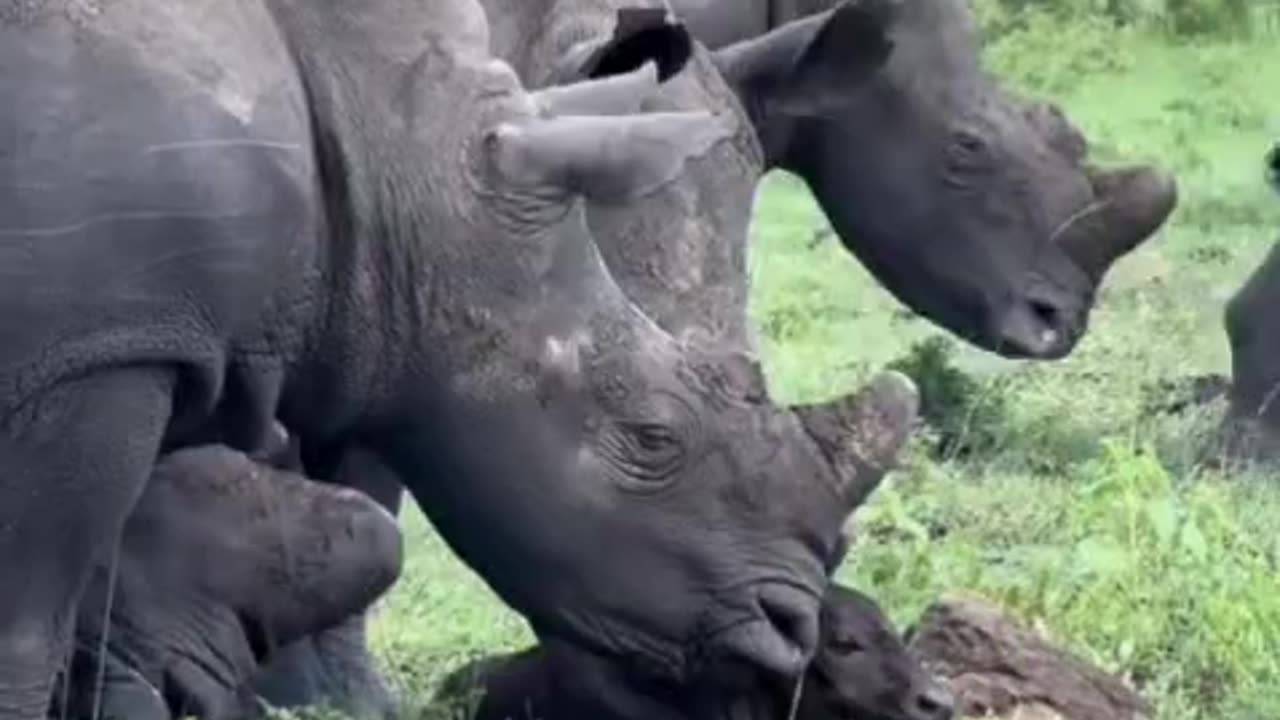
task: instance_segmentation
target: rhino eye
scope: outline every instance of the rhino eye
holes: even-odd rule
[[[642,484],[645,489],[653,489],[654,485],[664,484],[675,476],[683,464],[685,455],[684,443],[678,434],[671,428],[660,423],[636,421],[623,421],[616,424],[605,443],[605,448],[621,471],[624,481]]]

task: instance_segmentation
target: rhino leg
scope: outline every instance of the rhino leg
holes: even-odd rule
[[[256,678],[255,687],[259,695],[274,707],[295,708],[328,703],[355,718],[390,718],[398,713],[400,703],[389,683],[383,678],[367,645],[368,612],[353,616],[338,626],[296,642],[276,654]],[[323,466],[332,464],[313,461],[320,469],[313,477],[335,477],[331,482],[363,491],[398,517],[403,489],[398,478],[388,469],[367,453],[351,448],[343,453],[336,469]]]
[[[1274,461],[1280,458],[1280,329],[1271,315],[1280,304],[1280,243],[1277,243],[1228,303],[1224,318],[1232,359],[1232,381],[1229,410],[1220,430],[1216,451],[1226,461]]]
[[[79,647],[66,671],[60,678],[47,717],[64,720],[174,720],[164,698],[156,687],[139,673],[108,651],[105,657],[100,657],[96,647]]]
[[[0,419],[0,572],[5,590],[0,593],[0,720],[29,720],[43,716],[50,699],[55,675],[67,656],[77,604],[100,556],[114,543],[149,474],[170,414],[172,378],[151,368],[133,368],[80,376],[35,394],[18,409]]]

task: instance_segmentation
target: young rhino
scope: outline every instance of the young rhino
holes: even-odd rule
[[[788,716],[795,684],[770,679],[735,697],[664,698],[640,690],[638,685],[602,666],[604,661],[564,645],[545,644],[517,653],[475,661],[452,673],[443,683],[439,696],[455,698],[480,684],[483,693],[472,720],[514,720],[531,717],[546,720],[574,720],[587,717],[603,720],[774,720]],[[953,696],[909,655],[900,637],[876,603],[858,590],[832,583],[821,610],[821,638],[818,652],[804,677],[797,717],[801,720],[949,720],[953,715]]]
[[[98,566],[79,610],[75,650],[53,700],[50,717],[91,720],[166,720],[193,715],[204,720],[242,720],[260,715],[250,680],[279,647],[333,626],[352,613],[364,610],[393,584],[402,569],[402,541],[397,523],[379,504],[355,491],[312,481],[296,474],[267,467],[221,445],[179,451],[162,458],[126,526],[114,566]]]

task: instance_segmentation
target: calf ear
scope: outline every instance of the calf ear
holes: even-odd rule
[[[763,36],[730,45],[715,52],[712,59],[747,107],[777,108],[791,115],[811,115],[845,101],[850,88],[863,82],[881,68],[891,54],[894,44],[888,34],[896,8],[896,0],[846,0],[831,10],[788,23]]]
[[[681,175],[686,160],[705,154],[717,142],[732,135],[732,122],[707,112],[675,112],[632,115],[619,117],[569,116],[502,125],[488,133],[486,142],[500,174],[508,181],[520,184],[559,188],[605,204],[621,204],[652,193]]]
[[[682,70],[692,55],[693,40],[684,25],[671,19],[666,8],[650,8],[630,7],[617,10],[615,27],[612,36],[592,38],[575,44],[555,64],[552,80],[557,83],[589,78],[598,78],[629,72],[649,62],[656,63],[659,82],[664,82]]]

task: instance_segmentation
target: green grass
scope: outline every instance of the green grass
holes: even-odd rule
[[[1215,406],[1191,418],[1154,417],[1144,409],[1144,387],[1161,379],[1229,369],[1221,319],[1223,305],[1280,232],[1280,205],[1262,183],[1262,154],[1280,135],[1280,46],[1275,40],[1176,42],[1084,24],[1066,29],[1039,20],[991,45],[988,59],[1021,88],[1057,99],[1093,138],[1095,155],[1156,160],[1178,172],[1182,201],[1173,220],[1155,241],[1122,261],[1110,275],[1086,339],[1068,360],[1051,364],[1012,363],[964,346],[955,348],[951,362],[1001,402],[978,422],[984,442],[963,458],[936,457],[921,438],[905,467],[856,516],[859,540],[840,576],[877,596],[900,623],[909,622],[942,591],[965,589],[997,599],[1084,655],[1133,678],[1158,706],[1158,720],[1258,720],[1280,718],[1280,533],[1280,478],[1257,471],[1223,477],[1195,466],[1194,442],[1214,422]],[[810,242],[824,223],[811,200],[792,177],[770,176],[754,226],[752,313],[763,335],[771,388],[784,400],[816,399],[851,389],[875,369],[905,355],[916,342],[943,334],[905,311],[833,242]],[[416,513],[406,513],[410,554],[408,570],[378,615],[373,642],[411,701],[410,717],[423,717],[434,681],[471,654],[523,645],[530,638],[522,622],[498,603],[475,576],[458,563]]]

